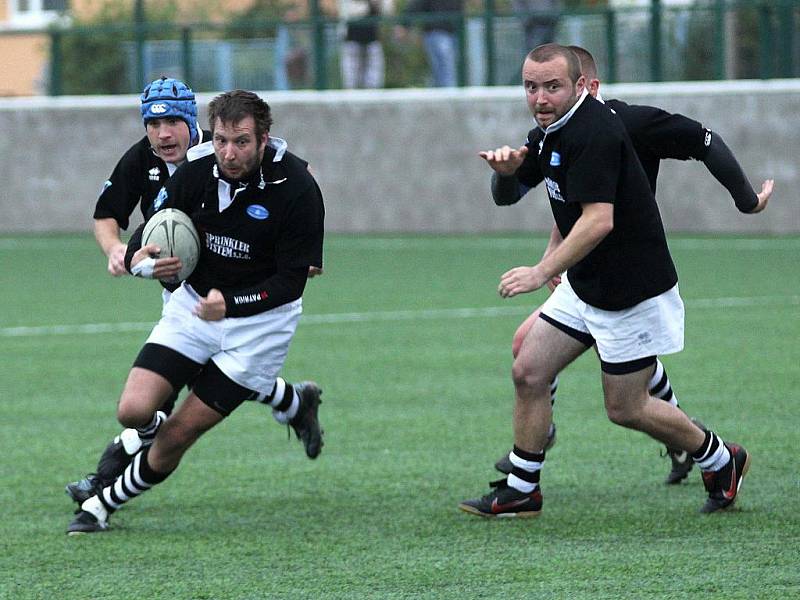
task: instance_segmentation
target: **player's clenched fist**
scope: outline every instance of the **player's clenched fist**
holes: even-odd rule
[[[200,298],[200,302],[196,306],[193,313],[200,318],[207,321],[217,321],[225,318],[226,309],[226,305],[224,297],[221,291],[217,289],[211,289],[205,298]]]
[[[522,164],[527,154],[528,150],[527,146],[522,145],[519,149],[514,149],[507,145],[495,150],[483,151],[478,153],[489,165],[493,169],[501,175],[513,175]]]

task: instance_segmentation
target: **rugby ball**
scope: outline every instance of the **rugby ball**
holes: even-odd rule
[[[199,235],[190,218],[187,214],[176,209],[168,208],[156,212],[147,222],[142,233],[142,246],[155,243],[162,250],[157,258],[174,257],[179,257],[183,266],[175,279],[163,280],[168,283],[178,283],[189,277],[198,263],[201,248]]]

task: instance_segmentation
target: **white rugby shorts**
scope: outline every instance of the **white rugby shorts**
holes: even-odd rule
[[[271,393],[276,378],[283,366],[302,311],[302,298],[265,312],[247,317],[227,318],[217,321],[205,321],[192,313],[201,298],[185,281],[171,296],[163,306],[162,317],[150,334],[146,342],[166,346],[202,365],[212,360],[223,373],[237,384],[260,393]]]
[[[680,352],[684,345],[684,307],[677,284],[668,291],[623,310],[611,311],[600,309],[583,302],[575,293],[565,274],[560,283],[542,306],[541,311],[550,318],[573,329],[590,335],[595,339],[599,357],[607,363],[623,363],[649,357]]]

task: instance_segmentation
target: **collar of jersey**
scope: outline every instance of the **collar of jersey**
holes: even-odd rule
[[[557,121],[551,124],[546,128],[539,127],[546,135],[554,132],[563,127],[577,110],[589,94],[585,87],[582,94],[582,95],[571,109]]]
[[[280,162],[282,159],[288,147],[288,143],[284,139],[270,136],[267,145],[275,150],[275,155],[272,160],[272,162]]]

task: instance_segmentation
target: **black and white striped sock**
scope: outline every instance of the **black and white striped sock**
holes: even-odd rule
[[[696,452],[692,454],[692,458],[702,471],[717,471],[724,467],[730,460],[730,454],[722,439],[710,430],[705,430],[705,441]]]
[[[649,394],[653,397],[661,399],[677,407],[679,406],[677,398],[674,393],[672,388],[664,366],[659,359],[656,359],[656,365],[655,370],[648,384]]]
[[[134,456],[133,460],[119,477],[110,485],[104,488],[98,496],[100,501],[109,514],[120,508],[123,504],[147,491],[155,485],[165,480],[172,473],[158,473],[149,466],[147,459],[150,447],[146,447]]]
[[[554,405],[556,398],[556,393],[558,388],[559,380],[558,374],[553,379],[550,384],[550,392],[551,406]]]
[[[272,392],[264,396],[259,396],[258,402],[269,405],[273,408],[273,416],[280,424],[287,424],[297,413],[300,403],[300,398],[293,386],[281,377],[277,377]]]
[[[543,465],[545,458],[545,453],[531,453],[520,449],[515,445],[512,451],[509,455],[513,468],[507,479],[508,486],[524,493],[531,493],[539,486],[540,471]]]
[[[153,417],[150,423],[142,427],[136,428],[138,435],[143,447],[146,447],[151,445],[161,425],[167,418],[166,414],[162,411],[157,411]]]

